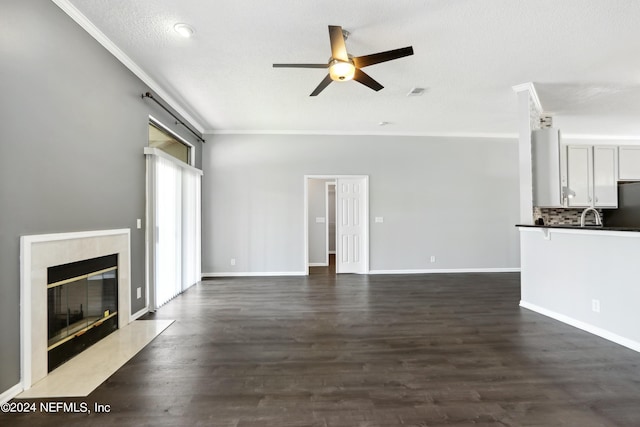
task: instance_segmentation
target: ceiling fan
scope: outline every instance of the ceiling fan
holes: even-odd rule
[[[341,26],[333,26],[329,25],[329,32],[332,55],[327,64],[273,64],[273,68],[329,68],[329,73],[309,96],[316,96],[323,90],[333,81],[342,81],[355,80],[364,85],[376,91],[382,90],[383,86],[360,69],[368,66],[412,55],[414,54],[412,46],[356,57],[348,54],[345,42],[348,32],[344,31]]]

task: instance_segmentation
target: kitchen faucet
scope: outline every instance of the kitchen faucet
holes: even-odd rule
[[[594,212],[596,223],[597,226],[601,226],[602,224],[600,216],[597,210],[592,206],[584,209],[581,216],[581,227],[585,227],[585,220],[587,212],[592,211]]]

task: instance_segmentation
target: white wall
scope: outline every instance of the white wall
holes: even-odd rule
[[[522,262],[521,286],[522,290],[522,306],[585,330],[640,352],[640,330],[638,326],[640,319],[637,303],[640,299],[640,265],[637,261],[640,257],[640,233],[602,230],[521,228]],[[593,312],[593,299],[599,300],[600,312]]]
[[[304,175],[368,175],[370,187],[370,268],[375,271],[445,269],[511,269],[519,267],[519,245],[516,224],[519,218],[518,141],[514,139],[371,136],[271,135],[208,135],[203,160],[203,273],[304,273]],[[384,217],[384,223],[374,223],[373,217]],[[430,255],[436,255],[436,263],[430,263]],[[235,266],[229,265],[232,257],[237,261]]]

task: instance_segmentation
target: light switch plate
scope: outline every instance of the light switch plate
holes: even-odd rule
[[[383,223],[384,221],[383,217],[375,217],[375,223]]]
[[[141,220],[139,217],[136,221],[136,223],[137,229],[141,229],[142,223],[141,224]]]

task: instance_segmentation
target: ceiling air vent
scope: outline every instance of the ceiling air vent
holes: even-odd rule
[[[406,95],[409,96],[422,96],[426,91],[426,89],[425,88],[415,87],[410,90],[410,92]]]

